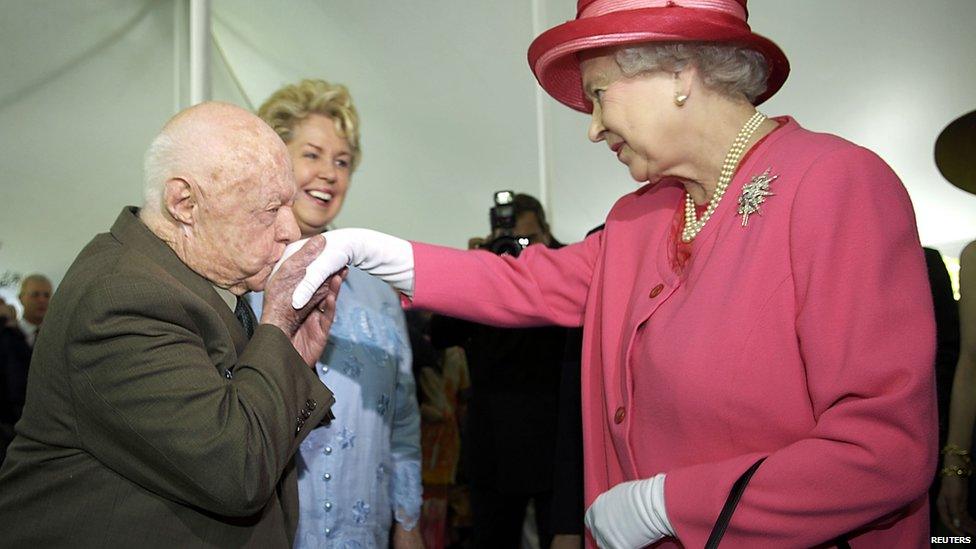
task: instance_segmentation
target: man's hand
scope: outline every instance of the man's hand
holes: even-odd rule
[[[392,545],[394,549],[424,549],[424,545],[420,532],[419,522],[412,530],[407,530],[402,527],[400,523],[395,523],[394,527]]]
[[[324,239],[318,236],[311,238],[293,255],[281,264],[280,268],[270,278],[265,289],[261,323],[274,325],[282,330],[308,365],[313,368],[324,349],[334,317],[337,297],[340,285],[345,276],[345,270],[331,276],[312,294],[311,298],[303,308],[296,310],[291,305],[292,292],[304,275],[308,264],[321,253],[325,245]]]
[[[490,234],[488,237],[473,237],[468,239],[467,248],[470,250],[479,249],[483,247],[491,238]]]

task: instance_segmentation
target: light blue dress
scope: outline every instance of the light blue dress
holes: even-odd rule
[[[303,443],[296,458],[299,474],[300,519],[295,544],[297,548],[387,548],[393,517],[407,529],[415,528],[419,519],[422,501],[420,431],[420,418],[411,368],[411,354],[404,316],[397,295],[385,283],[352,267],[339,293],[336,317],[330,332],[327,346],[316,367],[319,377],[335,395],[336,401],[332,409],[336,417],[329,425],[313,430]],[[248,297],[259,319],[263,294],[257,293]]]

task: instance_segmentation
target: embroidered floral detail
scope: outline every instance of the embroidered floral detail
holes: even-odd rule
[[[376,469],[376,481],[382,482],[384,478],[388,471],[387,465],[380,463]]]
[[[367,521],[370,511],[370,505],[366,503],[362,500],[357,500],[353,507],[352,506],[355,522],[358,524],[363,524]]]
[[[354,447],[354,442],[355,436],[354,432],[347,428],[348,427],[343,427],[337,437],[341,448],[346,449]]]
[[[354,378],[358,378],[362,372],[363,368],[362,364],[352,353],[343,358],[343,370],[347,376]]]
[[[380,395],[377,402],[376,408],[380,415],[385,415],[390,403],[390,397],[385,393]]]

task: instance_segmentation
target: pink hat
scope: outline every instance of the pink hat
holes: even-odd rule
[[[756,51],[766,58],[770,71],[766,91],[756,99],[756,104],[762,103],[781,88],[789,72],[789,63],[785,55],[775,43],[752,32],[747,22],[746,0],[577,0],[577,18],[547,30],[535,39],[528,49],[528,62],[539,83],[553,98],[578,111],[590,113],[593,107],[583,93],[577,53],[588,49],[652,42],[712,42],[739,45]]]

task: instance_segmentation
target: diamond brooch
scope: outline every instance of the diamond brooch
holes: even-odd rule
[[[776,194],[769,191],[769,186],[774,180],[778,178],[778,175],[770,175],[771,168],[767,168],[762,174],[754,176],[748,184],[744,185],[741,193],[738,199],[738,208],[737,213],[742,216],[742,226],[745,227],[748,225],[749,216],[754,214],[761,215],[760,207],[765,201],[767,197]]]

